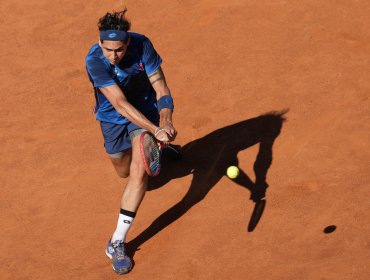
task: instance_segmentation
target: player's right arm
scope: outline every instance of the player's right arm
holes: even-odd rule
[[[158,128],[158,127],[151,122],[138,110],[131,104],[127,100],[124,95],[122,91],[117,84],[115,84],[102,88],[99,89],[105,96],[115,109],[119,113],[133,123],[141,127],[154,134]],[[168,135],[165,131],[157,133],[156,138],[160,141],[165,142],[169,141]]]

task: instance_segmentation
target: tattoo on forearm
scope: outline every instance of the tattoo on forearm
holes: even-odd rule
[[[160,73],[159,72],[158,70],[149,75],[147,76],[150,78]]]
[[[158,81],[163,80],[165,79],[162,77],[161,77],[157,79],[150,83],[152,84],[152,85]]]

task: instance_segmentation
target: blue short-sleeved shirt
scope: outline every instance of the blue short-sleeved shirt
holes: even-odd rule
[[[119,64],[112,66],[103,54],[101,47],[97,44],[93,45],[86,58],[86,67],[89,78],[94,87],[96,100],[96,120],[119,124],[125,124],[130,122],[118,112],[117,112],[111,104],[101,92],[99,89],[115,84],[119,86],[129,102],[149,119],[157,118],[158,113],[155,92],[147,76],[155,71],[161,66],[162,60],[155,50],[149,39],[143,35],[135,33],[129,32],[131,40],[126,52]]]

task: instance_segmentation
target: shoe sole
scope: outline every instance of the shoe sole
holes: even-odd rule
[[[112,255],[109,253],[108,253],[107,249],[105,252],[106,256],[110,259],[112,259]]]
[[[132,266],[129,267],[129,268],[122,271],[118,271],[114,268],[113,264],[112,266],[113,270],[118,274],[126,274],[130,272],[132,268]]]
[[[128,268],[122,271],[118,271],[114,268],[113,264],[112,266],[113,270],[118,274],[126,274],[130,272],[132,268],[132,265]],[[107,257],[110,259],[112,259],[112,255],[106,250],[105,252]]]

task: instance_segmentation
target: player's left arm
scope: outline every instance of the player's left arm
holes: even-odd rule
[[[168,134],[170,136],[170,140],[173,141],[178,133],[174,128],[172,120],[173,106],[172,98],[164,76],[163,70],[159,66],[159,68],[148,76],[149,79],[156,93],[156,97],[159,111],[160,119],[160,127],[164,129]]]

